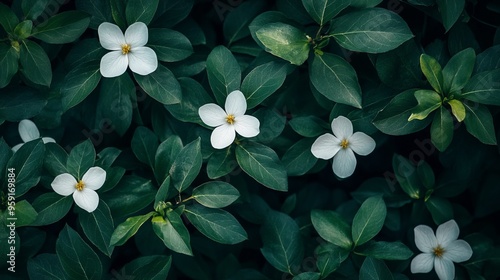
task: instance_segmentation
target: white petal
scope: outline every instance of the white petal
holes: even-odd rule
[[[121,51],[112,51],[103,56],[100,63],[100,71],[102,76],[107,78],[116,77],[122,75],[126,70],[128,66],[128,55],[123,55]]]
[[[44,144],[49,143],[55,143],[55,140],[53,138],[49,137],[43,137],[42,140]]]
[[[348,139],[349,145],[350,148],[356,153],[360,155],[364,156],[369,154],[375,149],[376,145],[375,141],[371,137],[366,134],[362,132],[356,132]]]
[[[17,149],[18,151],[20,147],[21,149],[21,146],[25,143],[22,143],[18,144],[11,148],[11,149],[14,153],[17,152]]]
[[[132,71],[140,75],[147,75],[153,72],[157,69],[158,65],[158,61],[156,53],[152,49],[148,47],[138,47],[133,49],[128,53],[129,59],[129,66]]]
[[[341,148],[340,144],[340,140],[331,134],[327,133],[318,137],[311,147],[311,152],[316,158],[328,160],[335,156]]]
[[[442,247],[446,248],[448,244],[452,241],[457,239],[459,235],[459,228],[456,222],[452,219],[438,226],[437,230],[436,231],[436,237],[438,242]]]
[[[341,178],[346,178],[352,175],[354,172],[356,165],[357,162],[354,154],[352,150],[348,148],[346,149],[340,149],[333,159],[333,170],[336,175]]]
[[[353,133],[353,127],[351,121],[347,118],[343,116],[340,116],[332,120],[331,127],[334,135],[338,138],[342,140],[343,139],[347,139],[351,137]]]
[[[433,247],[434,249],[437,245],[437,240],[432,229],[429,227],[425,225],[419,225],[414,228],[415,239],[415,243],[418,249],[423,252],[426,253],[433,253]]]
[[[434,261],[435,270],[440,280],[453,280],[455,277],[455,269],[454,265],[452,261],[445,258],[435,258]]]
[[[222,149],[227,147],[231,145],[233,142],[235,138],[235,134],[234,125],[224,124],[220,126],[216,128],[215,128],[211,135],[211,142],[212,146],[216,149]]]
[[[75,191],[73,194],[73,198],[76,204],[81,208],[85,210],[90,213],[94,211],[97,207],[99,203],[99,198],[97,193],[93,190],[88,188],[85,188],[81,191]]]
[[[54,191],[60,195],[65,196],[67,196],[76,191],[75,186],[77,183],[76,179],[71,175],[68,173],[64,173],[55,177],[51,185]]]
[[[103,48],[110,50],[121,50],[121,46],[126,43],[125,38],[121,30],[117,25],[106,22],[99,24],[98,30],[98,34],[100,43]]]
[[[26,119],[24,119],[19,123],[18,130],[21,138],[25,143],[36,139],[40,138],[40,134],[38,129],[35,124],[35,123],[30,120]]]
[[[445,249],[444,257],[449,259],[453,261],[454,262],[461,262],[466,261],[470,259],[473,253],[471,246],[465,241],[463,240],[453,240],[455,241],[451,241]]]
[[[84,184],[85,188],[90,188],[88,189],[96,190],[100,188],[104,183],[106,179],[106,171],[104,170],[100,167],[92,167],[83,175],[82,180]]]
[[[427,273],[431,271],[434,265],[434,255],[430,253],[421,253],[411,260],[411,272],[414,273]]]
[[[227,114],[231,114],[235,116],[240,116],[244,115],[247,109],[247,104],[246,99],[242,92],[238,90],[235,90],[230,93],[227,97],[225,104],[225,110]]]
[[[130,45],[132,48],[137,47],[141,47],[145,45],[148,41],[148,29],[146,25],[142,22],[135,22],[135,23],[129,26],[125,32],[125,39],[126,43]]]
[[[255,117],[248,115],[242,115],[244,116],[240,116],[236,117],[234,124],[234,127],[237,133],[242,136],[247,138],[254,137],[258,135],[260,131],[259,128],[260,124],[259,120]]]
[[[213,103],[209,103],[204,105],[199,108],[198,113],[202,121],[207,125],[212,127],[216,127],[226,123],[226,112],[218,105]]]

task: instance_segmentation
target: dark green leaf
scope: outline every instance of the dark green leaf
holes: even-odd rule
[[[155,155],[159,145],[158,141],[158,137],[149,129],[141,126],[136,129],[132,138],[131,143],[132,150],[135,156],[142,162],[150,166],[154,171],[155,165],[154,167],[155,161]]]
[[[467,84],[472,74],[476,57],[474,50],[472,48],[468,48],[454,55],[448,62],[442,71],[442,73],[444,80],[444,87],[445,91],[450,93],[459,91]]]
[[[191,256],[193,255],[190,243],[190,236],[189,232],[185,226],[179,214],[175,211],[169,211],[166,215],[166,219],[160,216],[155,216],[152,220],[153,229],[157,236],[162,240],[166,247],[177,253],[185,254]]]
[[[17,219],[15,225],[16,223],[16,228],[29,225],[36,220],[38,214],[29,202],[25,200],[21,200],[21,201],[16,202],[15,207],[16,217]]]
[[[151,97],[159,102],[163,104],[172,104],[179,103],[182,97],[182,92],[179,83],[171,71],[166,67],[159,64],[157,69],[152,73],[148,75],[144,76],[139,75],[134,73],[134,76],[137,82],[144,91]]]
[[[470,104],[464,103],[467,113],[464,121],[467,131],[472,135],[485,144],[492,145],[496,145],[497,142],[494,128],[493,119],[491,114],[487,107],[479,104]]]
[[[343,47],[352,51],[366,52],[371,53],[382,53],[394,49],[406,41],[413,37],[411,31],[404,20],[397,14],[388,10],[380,8],[368,8],[358,11],[349,13],[333,20],[332,25],[331,33],[336,41]]]
[[[160,1],[158,6],[158,10],[155,18],[155,22],[158,22],[160,26],[165,28],[169,28],[179,23],[188,16],[192,9],[194,4],[195,0],[170,0],[168,1]]]
[[[348,250],[351,249],[353,242],[351,236],[351,227],[344,219],[341,215],[333,211],[327,210],[313,210],[311,213],[311,221],[313,226],[320,236],[327,241],[335,245]]]
[[[11,121],[20,121],[24,119],[32,118],[40,113],[47,103],[46,97],[39,91],[34,88],[22,86],[18,86],[14,87],[8,87],[2,90],[2,94],[0,94],[0,118]]]
[[[63,109],[66,111],[80,103],[96,88],[101,78],[101,75],[99,69],[99,60],[91,60],[78,65],[69,72],[64,79],[64,81],[61,89],[62,103]]]
[[[444,107],[441,107],[438,112],[434,115],[433,123],[432,121],[430,132],[431,132],[431,140],[435,147],[440,151],[444,151],[450,145],[453,138],[453,134],[454,126],[452,117],[448,110]]]
[[[179,136],[173,135],[169,137],[159,145],[156,151],[155,158],[155,175],[159,183],[163,182],[169,174],[169,171],[173,163],[182,149],[183,147],[182,141]]]
[[[483,104],[500,106],[500,68],[495,70],[482,72],[477,74],[473,76],[465,86],[459,96],[463,97],[469,100],[477,102]]]
[[[421,184],[418,178],[418,174],[414,165],[411,161],[396,153],[393,157],[392,164],[393,168],[396,178],[404,192],[406,192],[411,198],[415,199],[419,199],[421,194],[420,193],[420,188]]]
[[[317,260],[316,265],[321,274],[323,278],[327,276],[339,268],[342,263],[349,257],[350,251],[329,243],[325,243],[320,245],[315,251],[315,255],[317,255]]]
[[[112,22],[111,6],[108,0],[75,0],[75,4],[78,10],[85,12],[91,15],[89,27],[93,29],[97,29],[100,24],[104,22]]]
[[[310,149],[315,139],[311,138],[305,138],[307,139],[302,139],[293,145],[286,151],[281,160],[284,166],[287,171],[288,176],[300,176],[305,174],[317,163],[317,158],[313,156]]]
[[[297,116],[292,118],[288,123],[295,132],[302,136],[307,137],[315,137],[325,133],[328,130],[329,126],[326,122],[319,118],[315,116]]]
[[[200,172],[202,163],[201,146],[201,139],[199,138],[183,147],[173,162],[171,167],[169,171],[169,175],[171,176],[173,186],[181,193],[183,191],[188,188]]]
[[[68,155],[62,147],[55,143],[46,143],[45,146],[46,151],[45,153],[44,166],[54,177],[60,174],[68,173],[66,166]]]
[[[82,211],[79,216],[79,221],[84,233],[91,242],[102,252],[110,258],[114,248],[110,243],[110,242],[114,229],[113,219],[109,208],[104,201],[100,200],[97,208],[93,212],[89,213]]]
[[[22,12],[23,12],[26,18],[34,20],[38,18],[44,11],[50,2],[50,0],[22,0],[21,3]]]
[[[86,140],[73,148],[70,153],[67,160],[66,167],[69,173],[78,179],[82,179],[83,176],[88,169],[94,166],[96,153],[93,145],[90,140]]]
[[[168,274],[169,274],[172,258],[171,256],[156,255],[154,256],[146,256],[140,257],[128,263],[122,268],[123,274],[134,278],[135,279],[161,280],[166,279]]]
[[[224,36],[227,42],[228,42],[228,46],[241,39],[249,35],[250,35],[249,24],[257,15],[263,11],[266,5],[266,1],[262,0],[255,0],[251,2],[244,2],[236,8],[230,12],[228,14],[224,20],[223,25],[223,30]]]
[[[417,168],[417,172],[420,180],[425,188],[430,189],[434,188],[435,184],[435,176],[434,171],[433,171],[431,166],[425,161],[420,161],[418,164]]]
[[[317,272],[303,272],[293,277],[293,280],[319,280],[321,275]]]
[[[453,209],[451,204],[447,199],[435,196],[432,196],[424,202],[431,215],[433,219],[436,224],[441,224],[452,219],[453,219]]]
[[[88,27],[90,20],[89,16],[85,13],[78,11],[67,11],[56,15],[34,28],[31,35],[36,38],[50,44],[63,44],[72,42],[79,38]]]
[[[0,24],[6,32],[11,33],[19,22],[19,20],[16,15],[9,7],[2,3],[0,3]]]
[[[422,120],[426,118],[431,113],[442,106],[441,96],[433,90],[417,90],[414,94],[418,104],[412,111],[412,113],[408,119],[408,121],[417,120]]]
[[[338,14],[344,9],[349,6],[351,0],[320,0],[316,1],[302,0],[303,5],[311,17],[321,26],[325,25],[329,21]]]
[[[209,54],[206,61],[206,67],[210,86],[218,104],[224,104],[226,98],[229,93],[240,88],[241,78],[241,70],[237,61],[229,50],[223,46],[217,46]]]
[[[130,238],[135,235],[141,226],[148,220],[153,216],[154,212],[148,212],[150,213],[140,216],[130,217],[126,219],[126,221],[118,225],[111,235],[109,245],[112,246],[120,246],[124,244]]]
[[[198,204],[194,204],[186,207],[185,212],[186,217],[194,226],[197,229],[203,234],[214,241],[224,244],[236,244],[248,239],[247,234],[243,228],[233,215],[221,209],[206,208]]]
[[[17,73],[18,69],[18,55],[15,49],[8,45],[4,44],[0,44],[0,65],[3,65],[0,69],[0,88],[7,86],[10,82],[12,77]]]
[[[203,105],[209,103],[213,103],[213,100],[200,83],[193,79],[185,77],[180,77],[179,81],[182,91],[182,99],[179,103],[170,105],[166,105],[167,110],[176,118],[181,121],[186,122],[202,123],[198,113],[198,109]]]
[[[33,83],[45,86],[50,86],[52,78],[52,70],[50,61],[46,53],[39,45],[34,42],[27,40],[23,40],[21,45],[20,54],[20,63],[22,67],[21,71],[25,77]]]
[[[176,31],[164,28],[159,29],[149,29],[149,37],[148,46],[152,48],[155,52],[159,60],[167,62],[173,62],[180,61],[188,57],[193,53],[193,49],[191,43],[187,37],[181,33]]]
[[[387,210],[384,201],[380,195],[376,197],[372,197],[365,200],[356,214],[353,220],[352,231],[352,236],[355,246],[361,245],[367,242],[377,235],[382,228],[387,214]]]
[[[30,279],[47,280],[65,280],[66,278],[63,270],[58,258],[56,254],[43,253],[33,258],[28,260],[27,266],[28,274]]]
[[[231,204],[238,199],[240,195],[238,190],[230,184],[225,182],[219,181],[210,181],[212,182],[207,182],[193,189],[192,196],[197,202],[206,207],[213,208],[222,208],[227,206]]]
[[[38,215],[36,220],[30,225],[35,226],[39,226],[48,225],[56,222],[63,218],[69,211],[73,203],[73,199],[72,196],[67,196],[65,197],[53,192],[49,192],[41,195],[36,198],[32,204],[33,208],[37,211]]]
[[[7,164],[7,168],[13,168],[16,176],[15,179],[15,196],[19,197],[29,191],[30,189],[38,184],[42,171],[45,148],[43,141],[39,138],[38,140],[34,140],[24,144],[10,159]]]
[[[269,62],[255,67],[244,79],[241,85],[241,89],[247,100],[247,108],[250,109],[258,105],[283,85],[287,74],[287,65],[274,62]]]
[[[148,25],[152,20],[158,7],[159,0],[127,0],[126,4],[125,13],[128,25],[130,25],[136,22],[142,22]]]
[[[398,241],[394,242],[376,241],[372,241],[356,249],[356,253],[365,256],[371,257],[375,259],[384,260],[406,260],[410,258],[414,253],[404,244]]]
[[[391,272],[384,262],[370,257],[367,257],[363,263],[359,272],[359,280],[394,280],[393,276]]]
[[[465,5],[465,0],[436,0],[437,5],[440,11],[441,16],[443,24],[447,33],[450,29],[458,19],[462,13]]]
[[[230,147],[225,149],[220,150],[216,150],[211,156],[208,161],[207,166],[207,174],[210,179],[216,179],[227,175],[233,171],[238,165],[235,156],[234,150]]]

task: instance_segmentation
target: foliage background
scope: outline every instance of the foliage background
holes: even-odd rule
[[[8,168],[16,168],[16,274],[7,271],[8,227],[0,228],[1,279],[428,279],[436,274],[412,275],[409,270],[410,259],[419,252],[414,244],[413,227],[424,223],[434,228],[453,217],[461,227],[461,237],[469,242],[475,252],[469,261],[456,265],[456,279],[498,279],[500,258],[498,216],[499,149],[496,140],[500,99],[500,57],[499,6],[496,1],[464,0],[355,0],[315,1],[283,0],[271,1],[203,0],[175,1],[105,0],[49,1],[19,0],[0,3],[0,134],[0,178],[7,178]],[[155,50],[162,65],[155,73],[144,77],[129,72],[116,79],[101,78],[98,63],[105,52],[98,43],[96,27],[104,21],[117,23],[123,30],[132,22],[142,21],[149,25],[149,46]],[[210,130],[203,125],[197,113],[198,106],[212,102],[223,104],[227,93],[240,88],[247,97],[250,113],[261,120],[261,135],[218,152],[210,146]],[[354,175],[342,181],[334,176],[329,162],[315,159],[309,150],[316,137],[328,131],[331,120],[341,114],[352,120],[356,130],[373,136],[378,146],[370,156],[360,157]],[[102,166],[107,172],[107,182],[99,191],[100,207],[90,215],[72,204],[72,200],[55,194],[49,185],[57,174],[83,172],[91,166]],[[39,139],[28,143],[13,155],[9,148],[21,142],[17,129],[18,122],[27,118],[34,120],[43,135],[53,137],[58,144],[43,144]],[[460,79],[458,89],[439,92],[430,74],[448,70],[454,72],[458,68],[472,69]],[[434,103],[413,94],[418,89],[437,91],[441,97]],[[2,221],[7,221],[7,179],[2,180]],[[351,30],[376,30],[372,37],[348,37]],[[407,121],[412,113],[421,114],[422,120]],[[457,54],[456,65],[448,61]]]

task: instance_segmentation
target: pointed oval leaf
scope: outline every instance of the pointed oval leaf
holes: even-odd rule
[[[341,215],[333,211],[325,210],[313,210],[311,213],[311,220],[312,224],[320,236],[327,241],[335,245],[348,250],[351,249],[353,242],[351,236],[351,227],[344,219]]]
[[[99,69],[99,60],[90,60],[78,65],[69,72],[64,79],[61,89],[62,102],[62,106],[65,111],[75,106],[84,100],[97,86],[102,76],[101,75]]]
[[[130,262],[123,266],[122,270],[122,274],[115,275],[117,280],[122,279],[122,280],[131,279],[138,279],[159,280],[166,279],[169,273],[171,265],[172,258],[171,256],[157,255],[147,256],[140,257]]]
[[[151,97],[157,101],[165,105],[179,103],[182,98],[182,93],[180,85],[178,81],[172,72],[166,67],[160,64],[159,64],[157,69],[153,73],[144,76],[134,73],[135,79],[142,89]]]
[[[79,216],[79,221],[84,233],[91,242],[102,252],[109,257],[111,257],[114,247],[110,242],[114,229],[113,216],[112,218],[110,210],[105,202],[100,200],[97,208],[93,212],[89,213],[82,211]]]
[[[231,204],[238,199],[240,195],[238,190],[230,184],[225,182],[219,181],[214,181],[210,182],[207,182],[193,189],[192,197],[199,203],[206,207],[213,208],[222,208],[227,206]]]
[[[64,44],[72,42],[79,38],[87,28],[90,22],[90,18],[87,14],[80,11],[67,11],[58,14],[50,18],[45,22],[35,27],[32,32],[31,36],[50,44]]]
[[[468,82],[463,89],[459,96],[469,100],[483,104],[500,106],[500,68],[495,70],[487,71],[479,73],[473,76]]]
[[[28,40],[23,40],[21,45],[20,54],[20,63],[22,67],[22,72],[25,77],[32,82],[47,87],[51,85],[52,77],[52,69],[50,61],[46,53],[43,48],[36,43]]]
[[[382,228],[387,214],[387,209],[384,201],[380,195],[376,197],[371,197],[365,200],[356,214],[353,220],[352,231],[352,236],[355,247],[361,245],[367,242],[377,235]]]
[[[448,94],[444,90],[444,80],[441,66],[438,61],[434,58],[423,53],[420,57],[420,64],[422,72],[425,76],[430,85],[434,88],[434,90],[441,94]]]
[[[135,235],[141,226],[148,220],[153,216],[154,212],[149,213],[144,215],[132,217],[127,218],[124,222],[118,225],[111,235],[109,244],[112,246],[120,246],[124,244],[130,238]]]
[[[348,7],[351,1],[349,0],[320,0],[318,1],[302,0],[302,3],[309,14],[316,22],[322,26],[329,21],[338,14],[344,9]]]
[[[476,58],[475,52],[473,48],[468,48],[456,54],[450,59],[442,71],[444,80],[444,86],[445,92],[451,93],[456,92],[460,90],[466,85],[470,78],[474,69],[474,66]]]
[[[247,109],[251,109],[258,105],[282,86],[287,75],[287,66],[288,65],[274,62],[269,62],[253,68],[244,79],[241,85],[241,89],[247,100]]]
[[[41,177],[44,158],[45,148],[43,141],[39,138],[38,140],[34,140],[24,144],[10,159],[7,164],[7,167],[14,169],[15,176],[15,196],[19,197],[29,191],[33,187],[37,185]]]
[[[414,94],[418,104],[412,111],[412,113],[408,119],[408,121],[417,120],[422,120],[426,118],[431,113],[435,110],[442,106],[441,96],[434,91],[430,90],[417,90]]]
[[[461,15],[463,10],[465,6],[465,0],[436,0],[441,16],[443,24],[447,33],[451,28]]]
[[[226,98],[229,93],[240,88],[241,78],[241,70],[237,61],[231,52],[225,46],[217,46],[209,54],[206,61],[206,68],[210,86],[218,104],[224,104]]]
[[[496,145],[497,142],[495,132],[492,115],[491,114],[487,107],[479,104],[471,105],[473,104],[464,104],[466,111],[466,116],[464,121],[467,131],[472,135],[485,144],[492,145]]]
[[[466,115],[466,111],[464,106],[462,102],[460,100],[454,99],[453,100],[449,100],[448,103],[450,106],[453,114],[457,120],[457,121],[461,122],[465,119]]]
[[[153,229],[157,236],[162,240],[166,247],[170,249],[175,252],[191,256],[193,255],[190,243],[190,236],[189,232],[185,226],[179,214],[175,211],[169,211],[166,215],[166,219],[160,216],[157,216],[152,219],[152,223]]]

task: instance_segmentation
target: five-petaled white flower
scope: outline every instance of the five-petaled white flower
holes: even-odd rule
[[[333,171],[338,177],[343,178],[351,176],[355,169],[357,161],[353,151],[358,154],[364,156],[370,154],[374,149],[376,145],[375,141],[369,136],[362,132],[357,132],[353,134],[353,127],[351,121],[345,117],[339,116],[332,121],[331,126],[334,135],[326,133],[318,137],[311,147],[311,151],[314,156],[318,158],[327,160],[333,158]]]
[[[55,177],[51,185],[55,192],[63,196],[73,195],[73,199],[78,206],[88,212],[92,212],[97,208],[99,201],[98,194],[94,191],[101,188],[105,181],[106,177],[106,172],[100,167],[91,167],[78,182],[73,176],[68,173],[61,174]]]
[[[156,54],[151,48],[145,46],[148,40],[148,30],[146,24],[139,22],[134,23],[128,27],[124,34],[117,25],[105,22],[98,26],[98,34],[100,43],[103,48],[111,51],[102,57],[100,64],[100,71],[103,77],[116,77],[123,74],[129,66],[132,71],[140,75],[147,75],[157,70],[158,62]]]
[[[18,128],[18,129],[20,136],[24,143],[17,144],[17,145],[12,148],[12,151],[15,152],[25,143],[40,138],[40,134],[38,129],[34,122],[30,121],[32,120],[25,119],[19,123]],[[46,143],[50,142],[54,142],[56,141],[52,138],[48,137],[42,137],[43,142]]]
[[[257,118],[249,115],[245,115],[247,107],[246,99],[241,91],[235,90],[228,95],[225,104],[225,111],[219,105],[212,103],[206,104],[200,107],[198,112],[201,119],[205,124],[211,127],[216,127],[211,134],[211,143],[214,148],[221,149],[228,147],[235,140],[235,132],[244,137],[253,137],[258,135],[260,123]]]
[[[415,238],[415,243],[418,249],[423,252],[415,257],[411,263],[411,273],[429,273],[434,266],[440,280],[451,280],[455,278],[455,268],[453,262],[461,262],[469,260],[473,253],[469,244],[463,240],[457,240],[459,233],[459,228],[457,224],[453,219],[438,226],[435,236],[432,229],[425,225],[420,225],[414,228]]]

